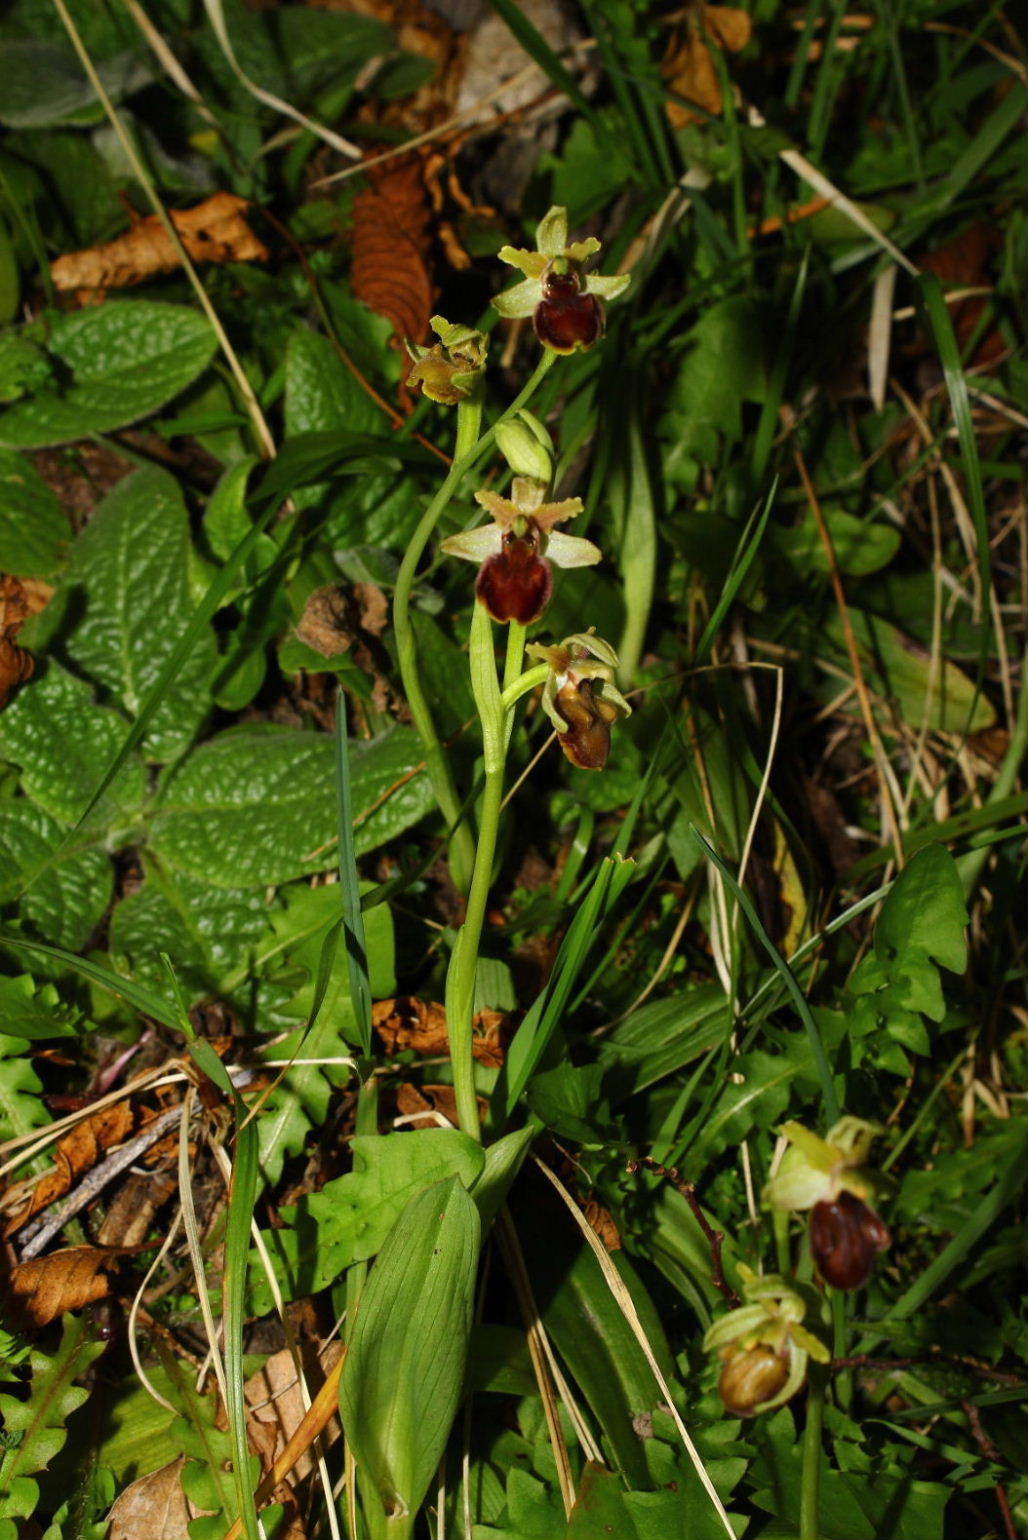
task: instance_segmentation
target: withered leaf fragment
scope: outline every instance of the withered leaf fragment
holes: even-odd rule
[[[105,1270],[113,1265],[118,1253],[109,1249],[82,1245],[59,1250],[23,1263],[12,1269],[3,1311],[11,1320],[28,1326],[41,1327],[67,1312],[105,1298],[110,1293],[110,1283]]]
[[[679,129],[693,122],[702,121],[703,112],[719,117],[723,107],[723,96],[718,70],[711,52],[711,44],[730,52],[740,52],[750,40],[752,24],[749,14],[742,9],[728,6],[697,5],[688,9],[683,25],[673,33],[661,67],[661,72],[671,92],[690,101],[704,111],[694,111],[677,101],[667,101],[666,112],[672,127]]]
[[[390,1056],[409,1050],[423,1056],[443,1056],[449,1052],[445,1009],[441,1004],[407,996],[375,1002],[372,1007],[372,1023]],[[472,1046],[474,1057],[486,1066],[499,1067],[503,1063],[505,1052],[503,1030],[507,1021],[503,1013],[487,1009],[475,1015]]]
[[[181,264],[178,253],[160,218],[154,215],[144,217],[134,216],[131,229],[107,244],[64,255],[51,264],[51,274],[56,288],[63,290],[124,288],[140,284],[159,274],[175,271]],[[169,213],[171,220],[189,257],[195,262],[266,261],[270,253],[250,228],[245,215],[250,206],[246,199],[220,191],[193,208]]]
[[[16,643],[15,638],[26,620],[43,609],[55,591],[52,586],[38,579],[1,575],[0,580],[0,710],[6,705],[17,686],[32,676],[34,669],[34,660],[31,654]]]

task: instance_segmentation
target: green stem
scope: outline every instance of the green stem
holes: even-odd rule
[[[806,1424],[804,1436],[800,1502],[800,1540],[818,1540],[818,1520],[822,1456],[822,1438],[825,1382],[825,1372],[820,1366],[812,1364],[808,1368],[809,1387],[806,1411]]]
[[[845,1358],[847,1351],[847,1303],[845,1294],[837,1289],[830,1289],[833,1343],[833,1357],[837,1359]],[[851,1412],[853,1400],[853,1370],[845,1369],[835,1371],[833,1382],[833,1392],[835,1403],[847,1414]]]
[[[458,1115],[461,1128],[476,1139],[481,1138],[474,1078],[473,1039],[474,998],[478,954],[494,860],[503,795],[508,713],[504,708],[497,679],[492,624],[485,607],[476,603],[472,619],[470,654],[472,684],[482,726],[485,782],[479,813],[479,834],[465,918],[452,953],[446,984],[446,1012]],[[508,666],[511,662],[511,644],[508,640]]]
[[[480,437],[481,403],[469,400],[459,405],[454,459],[449,472],[419,522],[408,545],[397,577],[393,606],[393,620],[400,672],[411,713],[425,753],[427,770],[436,800],[448,824],[456,830],[450,854],[454,879],[461,891],[467,891],[475,858],[474,836],[468,824],[460,821],[461,805],[448,759],[436,733],[432,715],[421,686],[409,605],[418,565],[439,520],[466,475],[492,446],[496,423]],[[525,387],[497,421],[504,421],[527,404],[558,356],[546,349]]]
[[[457,432],[454,458],[449,472],[419,522],[407,548],[397,578],[393,604],[393,620],[401,676],[411,714],[425,752],[427,773],[437,802],[448,824],[455,830],[450,852],[454,881],[465,892],[474,859],[474,837],[468,823],[460,823],[460,802],[449,763],[438,736],[417,668],[416,645],[410,612],[410,598],[419,561],[441,516],[474,458],[481,420],[481,403],[470,399],[458,405]]]

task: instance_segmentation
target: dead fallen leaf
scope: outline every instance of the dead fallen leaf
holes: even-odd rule
[[[31,676],[34,670],[34,659],[30,653],[16,644],[14,639],[26,620],[43,609],[55,591],[52,585],[36,579],[2,575],[0,579],[0,711],[7,704],[15,688]]]
[[[44,1326],[65,1312],[77,1309],[106,1297],[110,1291],[110,1282],[104,1270],[116,1262],[118,1253],[91,1246],[76,1246],[57,1251],[15,1266],[11,1271],[4,1307],[5,1318],[23,1323],[22,1328]]]
[[[359,610],[359,623],[362,630],[377,638],[383,633],[389,623],[390,611],[389,602],[384,592],[374,584],[369,582],[358,582],[353,585],[353,595]]]
[[[397,1091],[397,1111],[400,1116],[410,1119],[410,1126],[414,1128],[437,1128],[439,1124],[436,1114],[439,1114],[455,1127],[460,1125],[453,1087],[426,1085],[420,1088],[406,1081],[400,1085]]]
[[[251,1410],[249,1422],[252,1435],[257,1427],[266,1430],[271,1436],[269,1444],[261,1449],[262,1463],[267,1470],[281,1456],[289,1440],[300,1425],[306,1411],[291,1354],[284,1349],[270,1357],[263,1367],[245,1383],[245,1398]],[[334,1341],[309,1369],[308,1382],[314,1395],[343,1353],[342,1344]],[[301,1481],[315,1469],[315,1462],[312,1453],[304,1453],[298,1459],[291,1474],[293,1481]],[[325,1447],[329,1447],[343,1434],[339,1418],[333,1418],[322,1432]]]
[[[422,1056],[443,1056],[449,1052],[445,1010],[440,1003],[423,1001],[414,997],[399,997],[372,1004],[373,1026],[381,1038],[388,1054],[394,1055],[409,1049]],[[484,1064],[494,1068],[502,1065],[505,1055],[504,1030],[506,1019],[504,1013],[485,1009],[474,1017],[473,1056]]]
[[[328,659],[348,651],[355,639],[347,594],[340,585],[327,585],[313,591],[309,596],[296,629],[298,640]]]
[[[31,654],[6,638],[0,637],[0,710],[6,706],[18,685],[30,678],[34,670],[34,660]]]
[[[608,1252],[621,1249],[622,1244],[619,1231],[610,1210],[591,1197],[582,1206],[583,1217],[603,1243]]]
[[[36,1214],[67,1193],[78,1178],[93,1167],[107,1150],[123,1142],[134,1129],[134,1112],[128,1100],[121,1100],[93,1114],[79,1123],[59,1141],[55,1153],[53,1169],[42,1176],[31,1190],[26,1203],[8,1223],[5,1236],[11,1235]]]
[[[108,1515],[108,1540],[190,1540],[187,1524],[199,1513],[187,1500],[181,1486],[181,1474],[187,1460],[184,1456],[131,1483],[120,1493]]]
[[[723,95],[717,67],[710,49],[710,43],[730,52],[740,52],[750,40],[752,25],[749,13],[735,7],[699,5],[689,10],[683,25],[672,34],[660,71],[670,91],[695,104],[711,115],[719,116],[723,108]],[[673,128],[679,129],[693,122],[702,121],[703,115],[676,101],[666,103],[667,116]]]
[[[109,1207],[97,1236],[98,1243],[103,1246],[131,1247],[145,1242],[157,1211],[177,1190],[178,1180],[177,1171],[173,1168],[151,1173],[131,1172],[116,1194]]]
[[[426,341],[436,293],[429,269],[431,240],[429,199],[425,187],[422,157],[414,154],[369,169],[370,185],[355,197],[353,207],[353,254],[350,279],[355,297],[392,323],[397,346],[405,337],[418,344]]]
[[[180,266],[179,254],[157,215],[142,217],[133,214],[133,225],[127,233],[104,245],[66,254],[52,262],[51,272],[55,286],[61,290],[122,288],[137,285],[161,273],[172,272]],[[245,215],[250,206],[246,199],[220,191],[192,209],[171,212],[170,218],[188,255],[194,262],[265,261],[270,256],[267,247],[252,233]]]

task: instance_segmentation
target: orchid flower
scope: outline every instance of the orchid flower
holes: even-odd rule
[[[604,325],[603,300],[613,300],[623,293],[631,283],[631,274],[604,276],[582,273],[583,264],[600,249],[601,243],[594,237],[569,244],[566,207],[553,206],[538,226],[535,251],[504,246],[497,255],[526,275],[522,282],[495,297],[493,305],[506,318],[532,317],[538,339],[554,352],[565,354],[590,347],[602,336]]]
[[[547,484],[524,477],[513,478],[511,499],[485,490],[475,493],[476,501],[491,514],[493,522],[446,538],[441,544],[442,552],[480,563],[475,593],[495,621],[516,621],[526,626],[542,616],[552,592],[552,564],[564,568],[588,566],[601,560],[601,552],[590,541],[568,535],[554,528],[582,511],[581,499],[573,498],[554,503],[542,502]]]
[[[778,1275],[757,1276],[742,1263],[740,1267],[746,1304],[717,1321],[705,1334],[703,1350],[717,1353],[724,1363],[718,1389],[727,1411],[738,1416],[752,1416],[776,1408],[792,1398],[805,1382],[809,1357],[823,1364],[831,1360],[826,1344],[802,1325],[808,1307],[805,1297]]]
[[[557,646],[530,644],[526,651],[548,665],[549,671],[543,690],[542,705],[554,726],[565,757],[578,768],[597,770],[603,768],[609,756],[612,724],[620,717],[630,715],[632,710],[613,682],[618,659],[612,647],[591,632],[570,636]]]
[[[440,341],[429,348],[406,342],[405,346],[415,364],[405,381],[411,390],[419,389],[430,400],[449,405],[457,405],[473,393],[485,368],[488,340],[484,334],[466,326],[451,323],[441,316],[433,316],[430,324]]]
[[[891,1233],[871,1204],[879,1182],[865,1164],[873,1140],[880,1131],[876,1125],[850,1115],[839,1120],[823,1139],[796,1122],[786,1123],[780,1131],[791,1141],[776,1173],[766,1187],[766,1198],[777,1210],[810,1211],[810,1238],[813,1257],[821,1278],[834,1287],[846,1290],[858,1288],[867,1282],[878,1254],[891,1245]]]

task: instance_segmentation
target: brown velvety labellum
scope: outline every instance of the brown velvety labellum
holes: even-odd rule
[[[604,321],[602,306],[596,296],[580,292],[580,280],[575,273],[560,274],[552,273],[543,282],[544,297],[535,310],[533,320],[536,335],[543,344],[560,353],[570,353],[579,348],[588,349],[603,335]]]
[[[749,1349],[730,1349],[720,1377],[718,1390],[726,1410],[733,1415],[746,1417],[755,1415],[756,1408],[774,1397],[785,1385],[789,1372],[788,1357],[777,1354],[770,1346],[759,1344]]]
[[[504,623],[514,620],[526,626],[541,617],[548,603],[552,590],[552,574],[549,565],[538,554],[538,542],[534,535],[518,536],[509,531],[503,538],[503,549],[483,562],[476,583],[476,594],[494,619]]]
[[[891,1234],[882,1220],[864,1201],[849,1191],[842,1191],[836,1199],[815,1204],[810,1214],[810,1238],[813,1257],[819,1273],[826,1283],[841,1290],[852,1290],[864,1285],[870,1277],[877,1255],[891,1244]]]
[[[572,764],[581,769],[600,770],[605,766],[611,747],[610,721],[616,717],[616,712],[596,699],[589,680],[583,680],[577,685],[568,683],[556,695],[555,708],[562,719],[568,724],[567,731],[558,735],[563,752]]]

